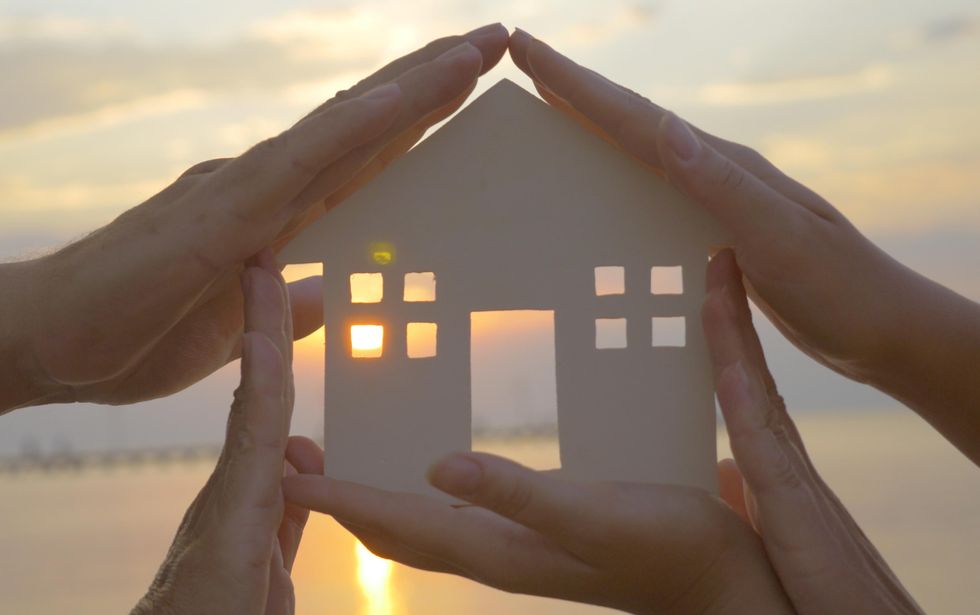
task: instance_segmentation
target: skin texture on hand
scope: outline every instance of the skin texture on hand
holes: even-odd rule
[[[269,245],[276,249],[410,148],[429,127],[457,109],[474,88],[477,77],[495,65],[507,48],[507,30],[495,23],[462,36],[442,38],[398,60],[330,100],[288,130],[251,148],[238,158],[210,161],[194,166],[169,187],[101,229],[54,254],[32,261],[0,266],[3,288],[17,288],[0,299],[0,360],[16,369],[0,374],[0,412],[28,405],[57,401],[89,401],[122,405],[179,391],[239,356],[243,298],[237,282],[244,260]],[[297,335],[316,330],[322,319],[318,278],[290,285]]]
[[[736,258],[752,299],[782,333],[809,356],[850,378],[873,385],[915,409],[977,464],[980,460],[980,306],[909,270],[875,246],[826,200],[786,175],[754,150],[700,131],[637,94],[568,59],[544,43],[519,30],[510,37],[510,53],[514,63],[532,79],[541,95],[551,104],[662,175],[711,214],[731,233]]]
[[[215,470],[186,513],[165,560],[146,595],[134,609],[133,614],[248,613],[289,614],[294,611],[294,595],[290,574],[309,511],[284,502],[281,487],[282,474],[295,474],[298,470],[284,461],[294,396],[291,366],[292,352],[292,328],[287,289],[270,251],[266,250],[244,272],[241,279],[245,294],[242,379],[229,415],[225,444]],[[307,466],[299,466],[300,472],[317,471]]]
[[[721,493],[728,503],[757,529],[768,555],[797,613],[814,615],[826,613],[909,614],[922,612],[867,537],[817,472],[771,376],[752,321],[739,270],[731,251],[723,251],[712,260],[708,272],[708,293],[702,313],[703,321],[716,375],[716,387],[735,459],[721,462]]]

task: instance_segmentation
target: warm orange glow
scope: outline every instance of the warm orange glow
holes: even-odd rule
[[[599,266],[594,269],[595,275],[595,293],[598,296],[613,295],[621,295],[625,293],[625,276],[624,267],[620,266]]]
[[[651,292],[654,294],[683,294],[683,275],[681,266],[655,266],[651,268]]]
[[[405,274],[404,296],[404,301],[409,302],[430,302],[436,300],[436,283],[434,274],[431,272],[420,272],[418,273],[409,273]]]
[[[382,356],[384,331],[384,327],[380,325],[352,325],[350,330],[351,338],[351,346],[352,356],[356,358],[376,358]]]
[[[350,275],[350,290],[352,303],[378,303],[382,301],[383,295],[383,275],[380,273],[355,273]]]
[[[374,555],[360,541],[355,541],[355,551],[357,563],[357,577],[360,588],[367,602],[365,613],[369,615],[391,615],[394,611],[390,587],[390,580],[392,569],[392,562]]]
[[[322,275],[323,271],[323,263],[311,263],[309,264],[296,264],[288,265],[282,270],[282,274],[286,282],[289,283],[309,277]]]
[[[434,323],[410,322],[406,328],[406,338],[407,356],[410,358],[424,358],[437,356],[437,325]]]

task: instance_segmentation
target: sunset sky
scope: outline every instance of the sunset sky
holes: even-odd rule
[[[101,225],[163,188],[185,168],[203,159],[232,155],[283,129],[326,98],[390,60],[434,38],[495,21],[524,28],[584,64],[640,92],[712,133],[756,147],[782,168],[829,199],[872,238],[908,264],[972,298],[980,300],[980,11],[975,0],[781,2],[777,0],[611,1],[600,3],[570,0],[293,2],[130,2],[103,0],[80,3],[4,0],[0,10],[0,259],[15,259],[50,250]],[[57,408],[17,412],[2,419],[0,454],[15,452],[31,437],[47,448],[64,441],[74,447],[212,440],[219,434],[235,377],[227,370],[174,399],[147,403],[144,410]],[[764,328],[763,332],[790,402],[807,409],[897,406],[880,396],[824,372]],[[310,412],[297,418],[299,431],[316,430],[319,368],[315,345],[298,366]],[[503,77],[530,84],[506,59],[483,80],[476,94]]]

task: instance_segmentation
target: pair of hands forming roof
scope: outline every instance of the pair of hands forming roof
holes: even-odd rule
[[[225,447],[214,473],[186,514],[164,564],[135,613],[293,612],[294,602],[290,575],[309,509],[332,515],[378,553],[412,566],[457,574],[503,589],[651,613],[920,612],[916,605],[815,469],[775,386],[753,327],[746,294],[804,353],[847,377],[874,385],[916,410],[974,462],[980,462],[980,381],[972,372],[980,362],[980,306],[902,266],[867,240],[834,207],[750,149],[700,131],[640,96],[575,63],[529,35],[497,24],[439,40],[394,62],[327,102],[291,128],[233,159],[208,161],[191,168],[177,182],[100,230],[51,256],[0,267],[12,290],[0,302],[0,355],[10,367],[0,375],[0,410],[65,400],[123,404],[174,393],[242,356],[242,381],[230,413]],[[684,487],[611,483],[579,484],[540,474],[489,454],[461,453],[436,463],[429,476],[433,485],[475,506],[453,508],[421,496],[390,493],[322,477],[322,453],[311,440],[288,436],[292,404],[291,340],[318,329],[322,318],[318,278],[285,284],[275,262],[275,250],[410,148],[430,126],[452,113],[508,49],[513,62],[533,80],[544,99],[660,173],[730,230],[735,245],[711,259],[703,322],[714,362],[717,391],[736,459],[719,463],[721,498]]]

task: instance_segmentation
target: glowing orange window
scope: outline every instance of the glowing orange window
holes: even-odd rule
[[[377,358],[382,356],[384,336],[384,327],[381,325],[351,325],[350,330],[351,356],[355,358]]]

